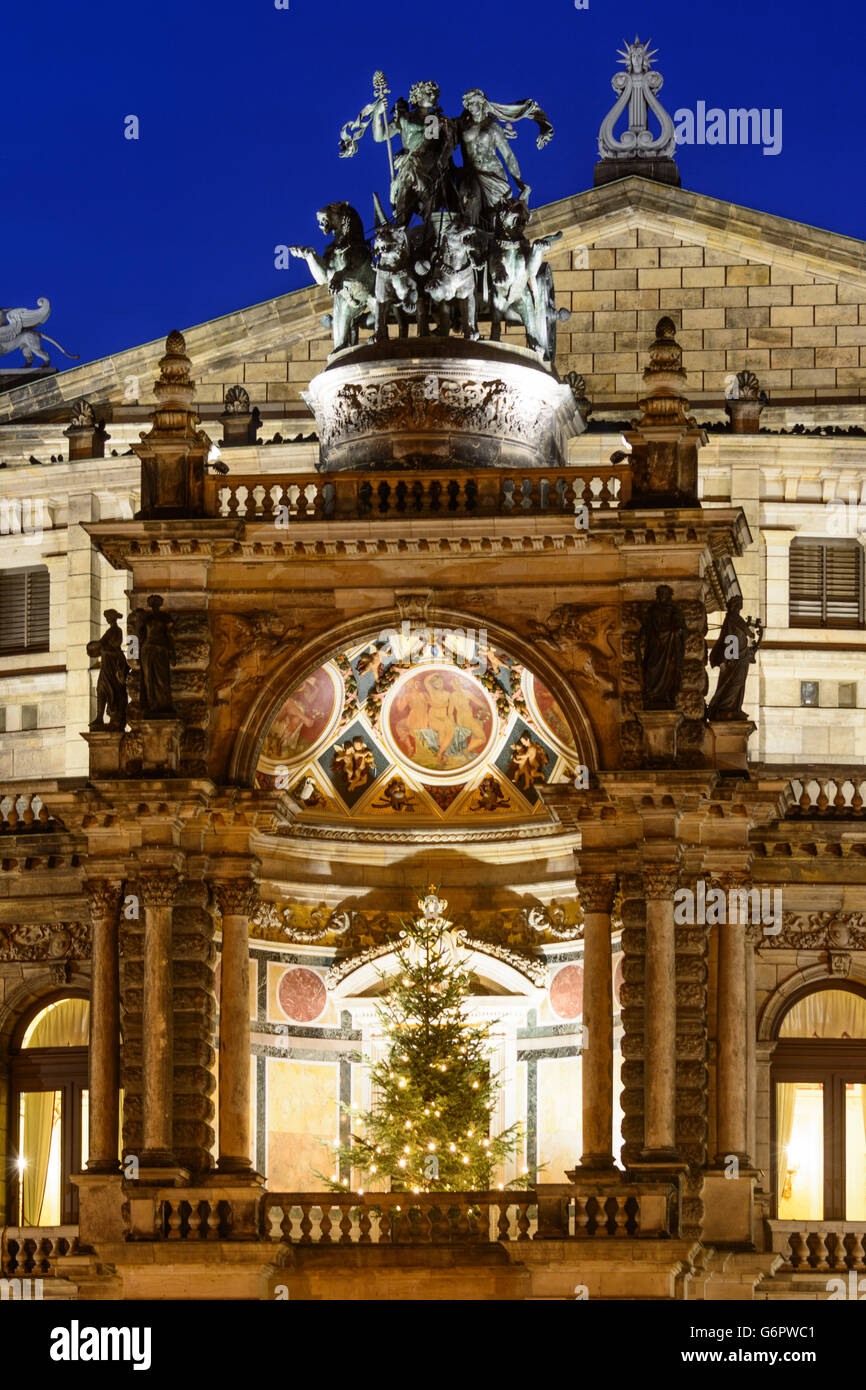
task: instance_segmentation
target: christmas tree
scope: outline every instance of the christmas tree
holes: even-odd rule
[[[348,1112],[361,1133],[352,1133],[350,1143],[335,1146],[335,1161],[359,1175],[357,1191],[389,1183],[392,1192],[483,1191],[490,1187],[496,1168],[520,1152],[522,1129],[516,1123],[493,1138],[490,1133],[491,1117],[500,1082],[489,1070],[492,1023],[472,1023],[466,1013],[469,973],[461,963],[462,949],[444,914],[448,905],[431,889],[419,903],[423,914],[401,932],[396,952],[398,968],[376,1013],[389,1045],[386,1057],[371,1066],[374,1106],[365,1113]],[[329,1178],[317,1173],[334,1191],[346,1191],[350,1180],[337,1174]],[[528,1186],[533,1178],[527,1170],[508,1186]]]

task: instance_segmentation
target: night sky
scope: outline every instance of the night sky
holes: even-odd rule
[[[666,0],[637,4],[598,0],[579,11],[572,0],[439,0],[435,3],[290,0],[287,11],[266,0],[120,4],[89,0],[82,6],[46,1],[7,7],[4,17],[5,120],[0,156],[5,207],[2,226],[3,305],[33,305],[40,294],[53,302],[47,330],[86,362],[309,284],[304,265],[275,270],[274,246],[294,242],[321,245],[313,211],[326,202],[348,199],[371,225],[373,188],[387,200],[387,155],[367,134],[354,160],[338,158],[339,127],[371,99],[373,70],[384,69],[394,99],[421,77],[438,81],[446,113],[459,114],[463,90],[478,85],[496,102],[535,97],[556,127],[553,143],[537,152],[532,122],[521,123],[515,148],[536,207],[591,187],[598,126],[615,99],[609,84],[624,37],[652,37],[665,108],[728,107],[782,108],[784,141],[778,156],[763,155],[760,146],[680,146],[677,157],[685,188],[855,237],[866,238],[863,154],[863,10],[860,3]],[[139,117],[139,140],[124,139],[125,117]],[[53,365],[73,365],[52,349]],[[3,365],[23,365],[18,353]]]

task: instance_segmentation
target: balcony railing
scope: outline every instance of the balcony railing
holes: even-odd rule
[[[5,1278],[39,1277],[52,1276],[56,1274],[55,1261],[59,1256],[78,1253],[78,1225],[66,1225],[53,1227],[30,1227],[8,1226],[0,1230],[0,1275]]]
[[[772,1234],[772,1249],[785,1259],[784,1270],[801,1273],[842,1273],[849,1271],[866,1272],[866,1222],[844,1221],[818,1221],[810,1222],[773,1220],[768,1223]]]
[[[209,516],[280,524],[329,520],[432,519],[501,516],[516,519],[521,516],[552,515],[571,516],[583,505],[592,510],[614,510],[630,499],[631,471],[626,465],[527,471],[482,470],[476,473],[446,472],[389,472],[385,475],[354,472],[296,474],[280,476],[255,474],[226,477],[208,476],[205,481],[205,513]]]
[[[58,822],[52,818],[38,794],[32,793],[4,792],[0,787],[0,834],[16,835],[38,833],[49,833],[61,828]]]

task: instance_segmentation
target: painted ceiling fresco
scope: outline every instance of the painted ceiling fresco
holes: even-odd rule
[[[422,648],[393,634],[390,639],[357,645],[324,664],[294,687],[278,712],[264,740],[256,776],[258,786],[289,790],[310,816],[346,818],[408,817],[441,820],[527,816],[541,811],[537,787],[575,776],[577,755],[573,736],[558,702],[540,680],[503,650],[458,639]]]

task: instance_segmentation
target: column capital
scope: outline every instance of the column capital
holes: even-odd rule
[[[137,879],[137,890],[145,906],[150,907],[168,907],[172,906],[180,886],[180,875],[174,869],[147,869],[140,872]]]
[[[123,890],[122,880],[118,879],[99,878],[85,880],[82,885],[83,889],[87,896],[91,920],[95,923],[107,917],[118,916]]]
[[[672,898],[679,884],[680,872],[678,865],[671,863],[645,866],[642,871],[642,884],[645,895],[648,899],[661,900]]]
[[[577,881],[577,888],[584,912],[603,912],[610,913],[613,903],[617,886],[615,874],[592,872],[580,875]]]
[[[251,916],[257,899],[257,884],[253,879],[237,877],[239,878],[211,880],[211,888],[215,902],[222,916]]]

